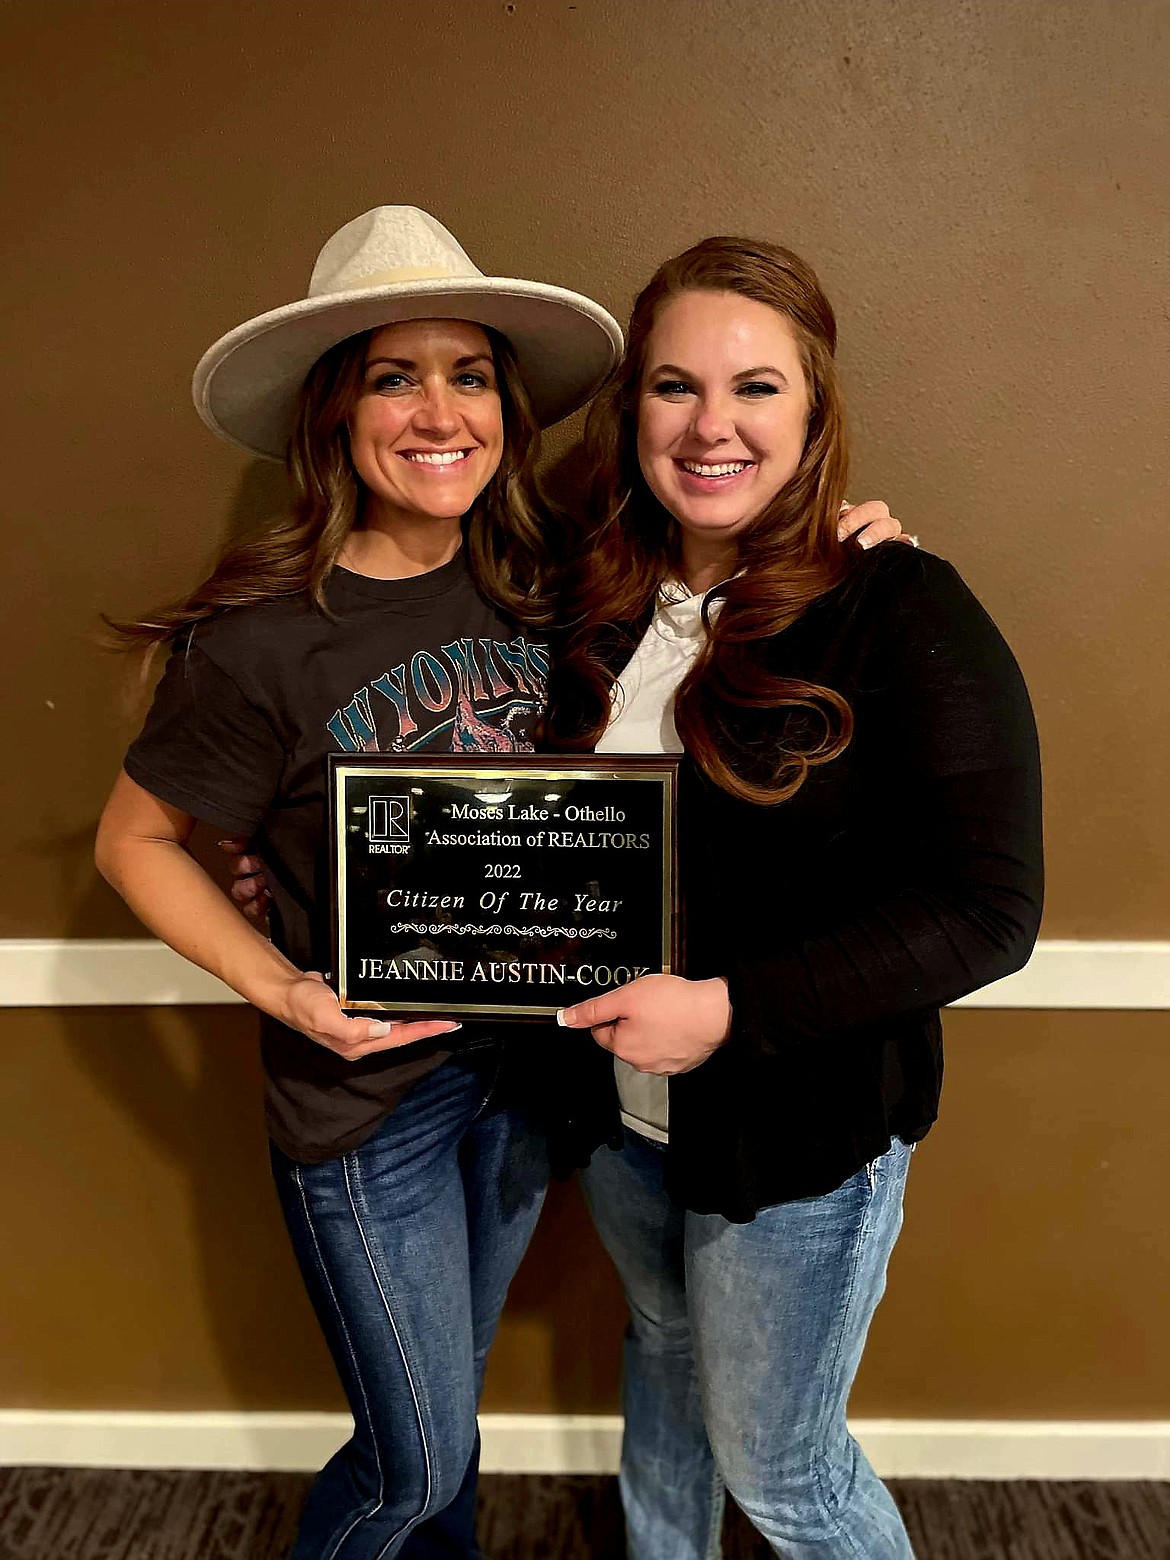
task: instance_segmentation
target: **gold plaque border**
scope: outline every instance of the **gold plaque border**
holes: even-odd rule
[[[679,951],[676,921],[677,841],[676,837],[678,758],[674,755],[607,755],[603,764],[593,754],[569,761],[538,756],[518,763],[516,754],[486,764],[482,756],[429,755],[412,759],[392,754],[352,756],[332,753],[329,757],[329,793],[333,905],[334,975],[339,1003],[346,1012],[463,1017],[489,1022],[502,1018],[551,1018],[565,1005],[513,1005],[489,1009],[480,1005],[360,1001],[350,1001],[346,996],[347,973],[344,965],[347,853],[344,847],[344,788],[347,777],[374,778],[385,773],[403,779],[443,776],[499,781],[509,775],[546,781],[631,778],[660,782],[667,872],[662,883],[662,916],[661,973],[671,973]]]

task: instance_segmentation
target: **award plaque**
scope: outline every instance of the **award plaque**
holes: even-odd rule
[[[547,1019],[557,1011],[646,974],[677,971],[677,895],[675,871],[675,804],[679,759],[665,756],[510,754],[506,755],[329,755],[329,783],[333,884],[334,973],[339,1001],[347,1012],[385,1011],[396,1016]]]

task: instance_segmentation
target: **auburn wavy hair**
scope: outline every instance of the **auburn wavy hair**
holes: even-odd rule
[[[856,553],[836,537],[848,470],[847,442],[834,362],[835,316],[812,269],[793,252],[768,242],[712,236],[662,264],[635,302],[624,362],[593,403],[584,434],[590,469],[585,539],[562,599],[563,641],[554,660],[546,734],[553,746],[589,750],[601,736],[609,719],[615,672],[631,652],[653,609],[660,585],[680,571],[678,527],[641,475],[637,452],[637,413],[649,338],[660,311],[669,300],[689,291],[736,293],[774,308],[787,319],[797,339],[811,404],[804,451],[793,477],[739,537],[734,576],[709,593],[703,607],[706,643],[675,695],[675,722],[685,749],[712,781],[742,800],[770,806],[794,795],[812,767],[829,762],[843,752],[852,735],[852,714],[846,699],[830,688],[781,675],[768,667],[767,643],[846,577]],[[775,744],[761,743],[758,722],[743,722],[741,712],[767,709],[789,712]]]
[[[329,348],[314,364],[301,388],[286,456],[292,503],[287,515],[228,548],[221,555],[210,575],[185,597],[132,622],[106,621],[117,645],[149,652],[222,610],[280,597],[307,595],[325,612],[324,585],[352,529],[360,520],[363,488],[352,464],[347,423],[362,387],[369,331]],[[537,474],[540,431],[508,341],[484,326],[491,345],[502,405],[504,444],[499,467],[463,521],[470,570],[482,595],[524,626],[547,629],[555,618],[559,585],[555,514],[543,495]]]

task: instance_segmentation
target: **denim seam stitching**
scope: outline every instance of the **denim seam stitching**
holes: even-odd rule
[[[706,1429],[706,1417],[703,1407],[703,1386],[698,1367],[696,1331],[693,1312],[687,1293],[687,1254],[689,1246],[688,1235],[693,1230],[694,1216],[688,1213],[683,1218],[683,1286],[685,1310],[696,1382],[700,1392],[700,1410],[704,1420],[704,1431],[711,1457],[712,1465],[710,1494],[711,1500],[705,1548],[702,1560],[719,1560],[723,1552],[722,1541],[723,1520],[726,1497],[726,1485]]]
[[[712,1456],[713,1465],[711,1495],[711,1514],[704,1560],[719,1560],[722,1553],[722,1534],[725,1499],[725,1485],[719,1470],[718,1465]]]
[[[412,1519],[390,1537],[374,1559],[380,1560],[392,1544],[416,1521],[423,1516],[429,1505],[433,1490],[433,1475],[431,1458],[420,1400],[403,1341],[376,1266],[354,1197],[350,1176],[351,1164],[356,1174],[358,1166],[355,1154],[341,1160],[349,1203],[369,1266],[389,1321],[403,1364],[416,1413],[426,1472],[426,1491],[423,1504],[417,1518]]]
[[[875,1193],[875,1176],[871,1175],[871,1165],[866,1165],[866,1171],[870,1194],[854,1240],[851,1254],[848,1284],[841,1309],[831,1368],[826,1373],[811,1467],[812,1477],[824,1510],[834,1521],[834,1536],[845,1541],[859,1560],[865,1560],[864,1555],[856,1549],[852,1538],[845,1530],[839,1504],[830,1482],[826,1483],[821,1465],[828,1460],[816,1454],[826,1439],[826,1414],[828,1406],[828,1382],[833,1380],[838,1367],[846,1329],[846,1323],[856,1296],[857,1275],[863,1241],[870,1227]]]
[[[338,1323],[358,1386],[369,1429],[379,1481],[377,1498],[351,1522],[328,1553],[326,1560],[333,1560],[357,1524],[379,1510],[384,1502],[385,1480],[372,1417],[357,1358],[339,1301],[325,1262],[310,1209],[300,1165],[294,1167],[293,1172],[320,1272],[337,1315]]]

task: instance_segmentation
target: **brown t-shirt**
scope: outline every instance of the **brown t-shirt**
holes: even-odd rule
[[[272,898],[270,921],[274,943],[300,968],[327,970],[330,951],[325,755],[330,752],[532,750],[531,730],[545,698],[548,650],[479,596],[461,553],[451,563],[410,580],[377,580],[335,568],[327,586],[328,617],[306,598],[287,598],[223,612],[182,637],[174,646],[144,728],[126,756],[125,769],[143,789],[221,830],[248,835],[263,858]],[[311,1163],[349,1151],[366,1139],[416,1080],[451,1054],[431,1043],[350,1063],[265,1015],[261,1024],[268,1128],[275,1143],[292,1158]],[[464,1025],[461,1042],[490,1038],[490,1027]]]

